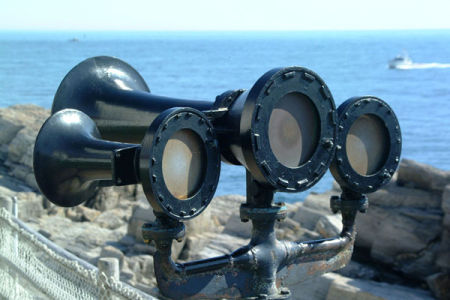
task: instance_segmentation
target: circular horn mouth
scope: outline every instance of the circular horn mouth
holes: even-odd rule
[[[197,110],[190,108],[172,108],[163,112],[153,121],[144,138],[140,155],[140,176],[146,197],[155,211],[166,215],[174,219],[183,220],[195,217],[205,209],[211,200],[217,187],[220,171],[220,151],[214,129],[204,114]]]
[[[357,97],[347,100],[338,107],[339,119],[338,144],[336,154],[330,169],[335,179],[341,186],[358,192],[365,193],[373,192],[388,182],[398,166],[401,152],[401,135],[399,123],[394,113],[387,103],[380,99],[373,97]]]
[[[271,70],[258,80],[248,93],[243,93],[241,97],[247,96],[243,105],[240,129],[240,133],[245,132],[242,141],[242,151],[245,165],[256,180],[282,192],[297,192],[305,190],[314,185],[326,172],[334,154],[336,133],[336,111],[333,98],[328,88],[322,79],[316,73],[300,66]]]
[[[100,138],[100,134],[95,124],[88,116],[81,112],[73,109],[66,109],[55,114],[46,120],[40,130],[35,143],[33,158],[33,165],[36,180],[41,191],[50,201],[59,206],[70,207],[78,205],[94,196],[98,185],[98,181],[93,180],[92,175],[100,175],[100,180],[104,172],[103,168],[98,169],[97,172],[93,172],[83,167],[82,161],[86,154],[88,155],[94,140]],[[91,167],[95,167],[95,158],[93,158]]]

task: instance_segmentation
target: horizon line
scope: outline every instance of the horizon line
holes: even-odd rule
[[[77,32],[103,32],[107,33],[111,32],[124,33],[130,32],[143,33],[147,32],[148,33],[198,33],[231,32],[241,33],[250,32],[302,32],[352,32],[375,31],[435,31],[439,30],[443,31],[450,30],[450,26],[449,28],[383,28],[377,29],[373,28],[355,29],[279,29],[229,29],[231,30],[223,29],[0,29],[0,32],[46,32],[50,33]]]

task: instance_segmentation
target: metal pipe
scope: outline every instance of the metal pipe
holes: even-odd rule
[[[267,295],[268,299],[282,299],[288,297],[286,290],[281,290],[278,286],[286,284],[286,278],[290,275],[298,282],[302,281],[309,277],[341,268],[347,264],[351,257],[355,237],[354,222],[359,202],[346,199],[354,194],[343,193],[342,197],[341,208],[343,219],[343,229],[339,236],[334,238],[302,242],[277,241],[275,234],[274,225],[276,220],[283,217],[283,210],[278,206],[258,207],[267,204],[266,200],[273,197],[273,191],[266,191],[248,175],[247,180],[248,186],[247,203],[241,206],[241,218],[252,220],[252,234],[249,244],[235,251],[231,254],[180,264],[173,262],[171,255],[172,238],[160,236],[155,240],[157,250],[154,256],[155,274],[161,292],[164,296],[175,299],[182,298],[224,298],[247,297],[258,295]],[[158,216],[159,224],[173,228],[178,225],[171,223],[162,216]],[[258,201],[260,197],[265,201]]]

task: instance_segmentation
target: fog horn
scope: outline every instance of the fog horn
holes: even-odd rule
[[[65,109],[54,114],[43,125],[36,139],[34,151],[34,169],[37,182],[43,194],[52,202],[60,206],[68,207],[78,205],[94,196],[98,187],[142,183],[145,194],[156,213],[163,213],[176,220],[188,219],[196,216],[209,204],[217,186],[220,169],[220,154],[216,137],[211,124],[203,113],[191,108],[172,108],[161,113],[148,128],[141,144],[131,144],[103,140],[93,120],[84,113],[74,109]]]
[[[274,69],[265,74],[247,91],[242,90],[228,91],[219,96],[214,100],[206,101],[179,99],[159,96],[151,93],[146,83],[136,70],[126,63],[118,59],[110,57],[93,57],[82,62],[76,66],[65,76],[58,89],[53,102],[52,113],[68,108],[81,110],[94,120],[103,138],[121,142],[140,143],[146,133],[148,125],[164,110],[174,107],[190,107],[204,112],[213,123],[218,135],[223,160],[236,165],[244,165],[259,183],[275,190],[286,192],[296,192],[305,190],[315,184],[327,170],[335,151],[336,123],[336,113],[334,101],[328,88],[321,78],[310,70],[300,67],[294,67]]]

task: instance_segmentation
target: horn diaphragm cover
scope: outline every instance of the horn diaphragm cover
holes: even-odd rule
[[[203,113],[197,110],[189,108],[171,108],[161,113],[152,123],[142,143],[142,148],[140,156],[140,177],[146,197],[156,212],[165,214],[174,219],[183,220],[195,217],[205,209],[211,200],[217,187],[220,171],[220,151],[213,126]]]
[[[402,140],[399,122],[391,107],[381,99],[374,97],[367,96],[350,98],[339,106],[338,111],[339,118],[338,123],[338,143],[335,158],[330,166],[330,170],[336,180],[341,186],[358,192],[365,193],[373,192],[390,181],[391,178],[398,166],[400,159]]]
[[[248,93],[243,109],[240,127],[242,144],[242,151],[246,166],[258,181],[268,184],[282,192],[298,192],[308,189],[313,185],[325,174],[334,155],[336,131],[336,110],[332,95],[325,83],[317,74],[310,70],[302,67],[289,67],[269,71],[259,79]]]

